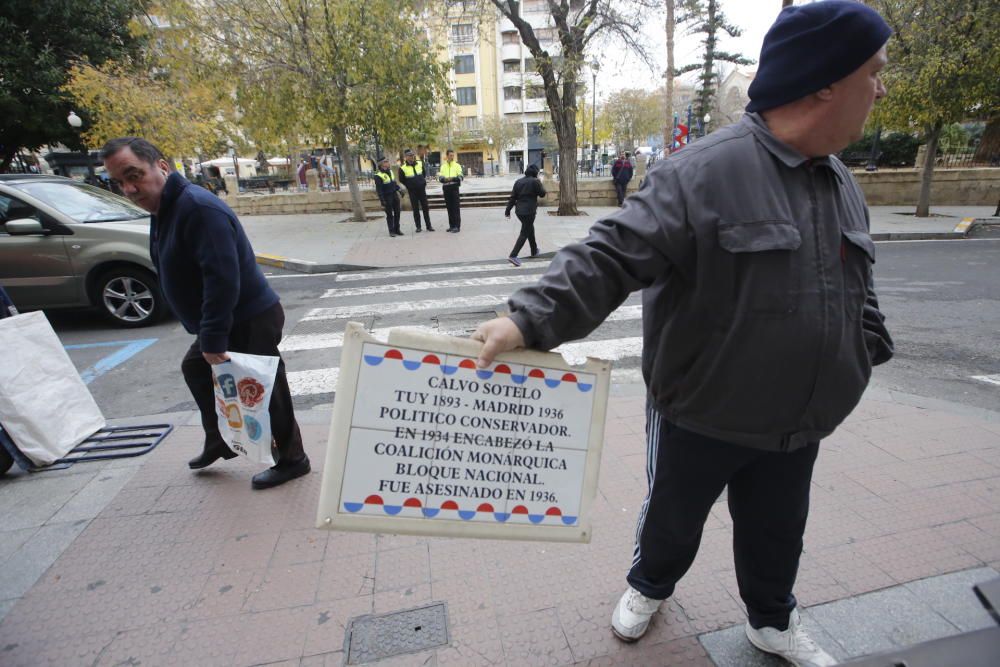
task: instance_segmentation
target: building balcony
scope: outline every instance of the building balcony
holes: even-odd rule
[[[524,105],[522,100],[503,100],[503,111],[505,114],[520,113],[524,112]]]
[[[501,60],[519,60],[521,57],[521,44],[503,44],[501,47]]]
[[[504,72],[502,75],[502,87],[522,87],[524,80],[524,75],[520,72]]]
[[[546,110],[546,102],[544,98],[539,98],[535,99],[525,99],[523,107],[523,112],[542,112]]]

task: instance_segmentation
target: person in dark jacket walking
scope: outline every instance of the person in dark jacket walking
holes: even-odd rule
[[[634,172],[632,163],[625,152],[621,152],[618,158],[613,164],[611,172],[619,207],[622,206],[626,193],[628,184],[631,180]]]
[[[386,220],[390,238],[403,235],[400,229],[400,202],[399,195],[400,187],[394,178],[392,173],[389,159],[384,157],[378,160],[378,166],[374,174],[376,190],[379,200],[386,214]]]
[[[435,231],[431,224],[429,210],[429,205],[426,192],[426,176],[424,162],[416,157],[412,150],[408,149],[404,151],[404,162],[399,169],[399,179],[406,189],[411,203],[416,232],[421,232],[421,225],[420,214],[422,208],[424,221],[427,231],[431,232]]]
[[[110,140],[100,152],[109,175],[131,201],[151,213],[150,252],[165,300],[188,332],[197,336],[181,363],[182,374],[200,410],[205,439],[202,453],[188,462],[191,469],[203,469],[219,459],[235,458],[219,432],[211,366],[228,361],[228,351],[279,357],[279,363],[269,410],[273,437],[277,448],[276,465],[252,477],[253,489],[271,488],[306,474],[311,470],[294,412],[283,361],[278,350],[285,316],[277,294],[272,290],[256,262],[255,255],[235,213],[222,200],[173,172],[157,147],[142,138],[124,137]]]
[[[512,207],[521,223],[521,230],[516,242],[508,258],[509,262],[515,266],[522,266],[518,256],[526,240],[529,245],[532,258],[539,253],[534,231],[534,224],[537,208],[537,198],[546,196],[546,192],[538,177],[538,167],[532,164],[525,170],[525,176],[517,180],[514,185],[505,210],[505,217],[509,218]]]
[[[801,667],[824,667],[836,663],[804,630],[793,593],[809,509],[811,479],[821,440],[833,433],[859,402],[875,366],[892,358],[893,345],[875,294],[873,272],[875,254],[863,192],[836,153],[860,138],[872,107],[886,92],[880,78],[891,30],[878,12],[854,0],[829,0],[784,8],[765,37],[745,116],[652,166],[643,188],[607,219],[596,222],[586,239],[561,249],[538,285],[519,290],[509,300],[510,316],[483,323],[472,337],[484,343],[477,366],[487,368],[498,353],[527,345],[545,350],[589,334],[634,291],[643,290],[643,374],[647,384],[647,496],[640,510],[633,557],[626,578],[628,586],[611,615],[612,632],[623,641],[637,641],[695,559],[708,512],[725,489],[732,521],[736,580],[749,617],[743,631],[752,645]]]

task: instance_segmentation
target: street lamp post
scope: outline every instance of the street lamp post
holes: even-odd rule
[[[703,136],[707,135],[709,131],[709,124],[711,120],[711,117],[709,113],[706,113],[703,118]]]
[[[867,164],[865,170],[869,172],[873,172],[878,170],[878,146],[882,129],[879,125],[876,130],[873,141],[871,153]]]
[[[596,166],[596,77],[599,70],[599,63],[596,59],[591,62],[591,66],[593,79],[592,123],[591,151],[592,155],[592,173],[594,173]]]
[[[86,160],[86,165],[91,182],[92,182],[95,176],[92,162],[89,151],[82,137],[82,131],[80,134],[80,140]],[[79,130],[82,126],[82,120],[75,112],[71,110],[67,117],[68,124],[75,129]]]
[[[491,166],[491,171],[490,169],[491,176],[495,176],[494,162],[493,147],[494,142],[492,137],[488,138],[489,152],[489,159]]]

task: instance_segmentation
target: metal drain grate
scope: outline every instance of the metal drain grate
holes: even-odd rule
[[[407,610],[378,615],[367,615],[354,618],[349,623],[346,637],[347,651],[347,665],[353,665],[367,663],[398,655],[413,653],[449,644],[446,603],[442,602]]]

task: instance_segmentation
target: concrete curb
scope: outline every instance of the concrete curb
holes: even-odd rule
[[[382,267],[362,265],[342,264],[338,263],[330,264],[323,264],[310,261],[263,253],[256,253],[255,257],[257,264],[309,274],[318,273],[377,269]]]

